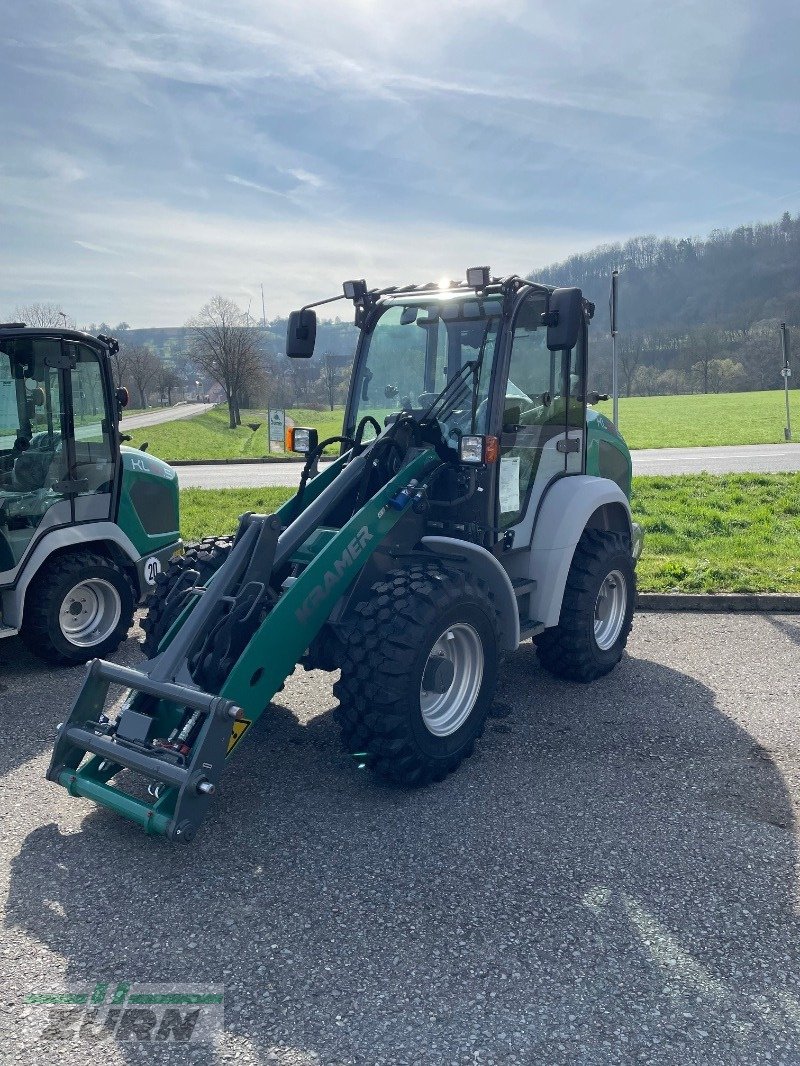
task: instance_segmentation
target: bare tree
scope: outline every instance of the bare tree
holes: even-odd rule
[[[190,333],[191,357],[196,366],[220,385],[225,393],[229,411],[229,426],[234,428],[241,423],[239,408],[243,398],[263,376],[262,331],[234,302],[221,296],[215,296],[203,307],[198,315],[187,323]]]
[[[721,338],[716,328],[710,324],[706,324],[690,333],[690,342],[692,346],[695,361],[692,368],[700,383],[701,391],[705,394],[709,392],[710,379],[712,375],[712,363],[720,356]]]
[[[45,327],[58,327],[74,329],[76,325],[74,318],[64,312],[59,304],[47,302],[39,302],[28,305],[19,306],[15,309],[14,316],[17,321],[25,322],[28,326],[40,328]]]
[[[143,345],[126,346],[124,361],[126,372],[130,377],[139,393],[142,408],[147,407],[147,395],[161,368],[161,362],[157,355],[149,348]]]
[[[320,379],[327,397],[330,411],[334,411],[334,401],[339,398],[343,382],[343,375],[342,368],[337,366],[333,352],[327,351],[322,356]]]
[[[180,376],[172,367],[162,363],[158,371],[156,381],[162,404],[166,396],[166,402],[168,406],[172,406],[172,391],[183,387],[184,383]]]
[[[643,359],[644,347],[644,339],[641,333],[633,332],[619,338],[618,345],[619,363],[625,378],[625,395],[630,398],[636,373]]]

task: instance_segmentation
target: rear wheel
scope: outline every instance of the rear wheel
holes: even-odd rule
[[[369,598],[359,603],[341,633],[343,649],[340,678],[333,690],[341,704],[337,712],[346,749],[380,775],[404,785],[422,785],[442,779],[472,753],[475,740],[482,734],[496,685],[499,656],[498,616],[492,599],[483,583],[433,562],[394,571],[372,587]]]
[[[42,566],[28,587],[20,636],[31,651],[45,661],[67,664],[79,664],[115,651],[132,625],[134,608],[134,589],[126,572],[112,560],[97,552],[78,551],[56,556]]]
[[[610,671],[621,659],[631,628],[636,596],[636,581],[629,539],[622,534],[592,530],[586,530],[578,543],[568,576],[558,626],[541,632],[537,641],[537,650],[542,665],[556,676],[579,681],[591,681]]]
[[[185,601],[179,594],[174,601],[168,603],[167,599],[177,584],[188,570],[196,570],[199,574],[198,583],[202,585],[219,569],[229,555],[233,542],[233,537],[211,537],[187,548],[184,554],[171,559],[164,571],[157,575],[155,588],[145,601],[146,614],[140,625],[145,634],[141,647],[149,659],[157,654],[159,645],[185,606]]]

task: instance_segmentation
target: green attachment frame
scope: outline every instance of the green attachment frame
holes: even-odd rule
[[[150,833],[185,842],[191,841],[204,816],[223,769],[254,721],[258,720],[375,550],[403,515],[408,496],[397,506],[392,503],[411,481],[421,479],[440,462],[434,450],[427,449],[415,455],[407,465],[338,530],[317,526],[311,528],[291,557],[309,555],[305,569],[288,584],[238,658],[217,695],[203,692],[193,684],[185,655],[170,665],[170,681],[160,676],[158,665],[181,648],[178,638],[184,625],[188,641],[193,627],[192,614],[207,597],[218,600],[227,590],[225,571],[235,573],[237,551],[244,560],[259,533],[246,527],[226,562],[205,591],[194,595],[161,644],[158,656],[136,670],[97,660],[89,664],[87,678],[68,719],[60,728],[47,776],[76,796],[86,797],[136,823]],[[302,498],[294,497],[273,516],[260,519],[274,529],[285,526],[287,533],[308,507],[339,476],[347,457],[343,457],[308,483]],[[150,738],[167,737],[189,709],[195,711],[203,723],[184,764],[177,764],[147,746]],[[152,803],[133,797],[108,782],[123,768],[143,776],[155,792]],[[124,684],[130,691],[114,726],[102,715],[110,683]],[[130,724],[147,732],[134,737]]]

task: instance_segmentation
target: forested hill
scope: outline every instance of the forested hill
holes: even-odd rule
[[[787,211],[779,222],[744,225],[732,230],[715,230],[706,239],[688,238],[675,239],[641,235],[621,244],[601,245],[585,253],[573,255],[565,261],[534,272],[530,277],[548,284],[581,286],[587,298],[596,302],[599,316],[606,317],[611,270],[618,268],[621,273],[620,304],[626,328],[693,327],[709,323],[722,328],[743,330],[764,319],[778,319],[800,324],[800,216],[793,219]]]
[[[594,380],[601,389],[609,384],[608,302],[611,270],[620,269],[619,330],[621,384],[628,394],[778,388],[781,384],[778,321],[800,328],[800,220],[787,213],[777,222],[741,226],[733,230],[716,230],[705,239],[640,236],[621,244],[602,245],[530,274],[531,279],[554,285],[578,285],[597,306],[594,328]]]

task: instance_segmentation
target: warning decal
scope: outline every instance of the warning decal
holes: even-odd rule
[[[228,743],[226,753],[226,757],[230,755],[253,722],[247,719],[242,719],[234,722]]]

